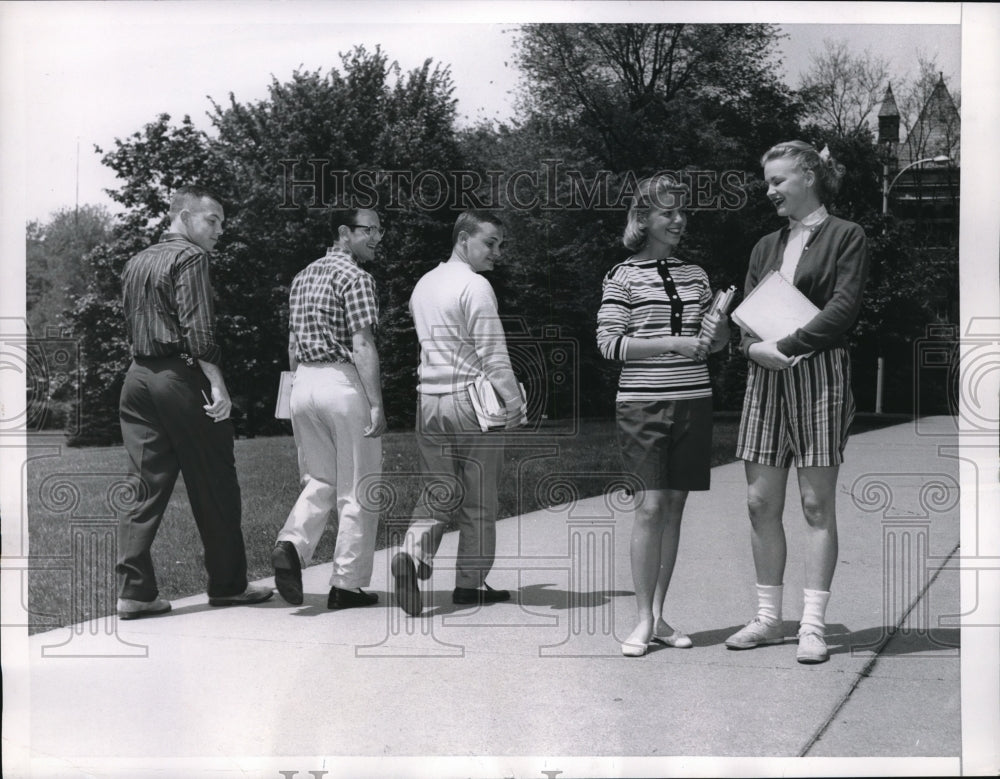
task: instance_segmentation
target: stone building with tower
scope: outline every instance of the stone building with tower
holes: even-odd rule
[[[890,84],[887,88],[878,116],[878,143],[884,166],[884,190],[888,189],[884,210],[897,218],[911,223],[920,240],[929,246],[949,246],[957,244],[959,229],[960,136],[960,114],[941,76],[914,122],[901,140],[900,133],[901,117]],[[933,161],[946,156],[950,162]]]

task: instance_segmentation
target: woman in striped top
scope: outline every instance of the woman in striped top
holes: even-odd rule
[[[706,316],[712,296],[705,270],[671,256],[685,229],[686,217],[682,207],[688,189],[670,175],[661,174],[639,182],[630,205],[623,244],[636,253],[612,269],[604,278],[602,303],[598,313],[597,344],[604,357],[623,362],[616,399],[618,435],[624,467],[640,481],[635,496],[635,518],[630,541],[630,557],[638,612],[638,624],[621,646],[624,656],[643,656],[654,638],[672,647],[691,647],[691,639],[662,620],[662,611],[677,552],[683,508],[689,491],[709,489],[712,422],[712,393],[706,361],[707,353],[721,349],[728,340],[728,326],[717,316]]]

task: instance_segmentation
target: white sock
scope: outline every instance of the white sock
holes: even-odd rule
[[[804,589],[804,601],[803,612],[800,625],[800,631],[810,628],[821,635],[825,635],[825,612],[830,595],[830,591],[824,591]]]
[[[782,607],[783,585],[762,585],[758,583],[756,586],[758,598],[758,607],[757,616],[763,621],[771,625],[780,624],[782,620]]]

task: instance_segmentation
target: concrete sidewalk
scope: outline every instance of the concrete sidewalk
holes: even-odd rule
[[[839,483],[840,560],[828,611],[830,662],[814,667],[796,663],[794,637],[801,610],[804,525],[792,476],[785,516],[789,550],[784,609],[787,644],[729,652],[722,641],[753,615],[755,600],[742,463],[714,468],[711,491],[689,496],[677,566],[668,598],[668,620],[692,635],[694,649],[656,648],[642,659],[624,658],[618,644],[632,630],[634,611],[628,549],[631,515],[617,491],[499,522],[497,562],[489,583],[516,591],[512,602],[470,609],[451,605],[456,534],[446,535],[421,618],[408,618],[393,603],[388,550],[377,552],[372,590],[381,596],[376,607],[335,612],[325,609],[329,564],[305,571],[306,604],[293,608],[279,598],[252,608],[213,609],[204,595],[178,600],[168,616],[128,622],[108,618],[30,637],[30,720],[23,748],[33,776],[545,776],[608,776],[828,774],[907,775],[957,774],[961,755],[957,551],[959,536],[958,463],[946,448],[956,443],[951,418],[935,418],[853,436]],[[559,495],[559,473],[542,487]]]

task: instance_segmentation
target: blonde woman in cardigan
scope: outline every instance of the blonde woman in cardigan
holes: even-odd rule
[[[787,549],[782,516],[789,469],[794,463],[807,527],[804,605],[798,636],[797,661],[808,664],[826,662],[825,614],[838,553],[835,497],[838,473],[855,407],[851,390],[850,364],[845,335],[858,316],[868,269],[866,238],[861,226],[828,214],[825,204],[837,191],[844,167],[800,140],[774,145],[762,158],[768,197],[779,215],[789,218],[788,225],[760,240],[752,252],[744,291],[748,294],[767,273],[775,269],[820,308],[815,317],[803,327],[779,340],[762,341],[744,332],[740,347],[750,361],[736,456],[745,461],[752,546],[759,608],[754,618],[725,642],[731,650],[784,642],[781,610]]]

